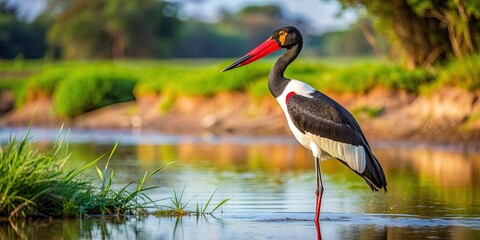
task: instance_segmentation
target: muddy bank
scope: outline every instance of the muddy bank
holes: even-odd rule
[[[50,100],[43,99],[27,104],[20,109],[15,109],[3,115],[0,119],[1,126],[25,126],[33,122],[35,126],[55,127],[65,123],[67,127],[82,128],[105,128],[147,130],[153,130],[178,134],[242,134],[275,135],[289,134],[284,115],[272,96],[256,99],[242,93],[223,93],[212,97],[195,97],[177,96],[174,100],[162,95],[140,96],[136,101],[113,105],[89,112],[71,119],[62,119],[53,114]],[[368,138],[378,140],[421,140],[442,143],[480,143],[480,104],[477,100],[480,93],[467,91],[456,88],[444,88],[434,93],[420,96],[403,92],[377,88],[365,94],[328,94],[354,113]]]

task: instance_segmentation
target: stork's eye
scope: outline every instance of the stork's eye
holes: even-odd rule
[[[284,45],[286,38],[287,34],[288,33],[284,31],[280,31],[279,34],[279,40],[282,46]]]

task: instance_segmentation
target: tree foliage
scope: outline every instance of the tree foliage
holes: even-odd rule
[[[270,35],[272,31],[282,25],[295,25],[301,29],[301,30],[305,30],[306,23],[299,17],[287,17],[286,15],[278,5],[271,5],[257,6],[253,5],[251,6],[247,6],[239,11],[238,13],[229,17],[237,21],[240,26],[245,30],[249,37],[250,41],[253,41],[254,45],[264,41],[266,36]]]
[[[390,37],[394,49],[401,50],[407,61],[409,67],[420,66],[430,67],[436,62],[449,56],[460,57],[470,55],[478,51],[480,40],[480,2],[476,0],[391,0],[387,1],[367,0],[340,0],[345,7],[358,6],[364,7],[374,18],[377,23],[377,29]]]
[[[31,58],[38,58],[43,56],[46,50],[46,44],[44,40],[46,25],[39,21],[35,21],[30,23],[22,19],[18,16],[18,12],[16,6],[9,5],[5,2],[0,2],[0,58],[14,58],[18,57]]]
[[[8,6],[0,0],[0,58],[14,58],[18,56],[28,58],[44,56],[69,59],[108,59],[131,58],[156,58],[160,57],[189,58],[236,57],[255,47],[281,25],[295,25],[304,33],[306,53],[334,56],[347,56],[371,54],[371,49],[365,42],[356,25],[346,31],[340,31],[319,37],[312,36],[307,22],[302,17],[285,13],[282,7],[274,4],[266,5],[250,5],[234,11],[220,10],[220,21],[211,23],[195,19],[177,19],[178,2],[159,0],[46,0],[49,4],[42,14],[31,23],[19,17],[15,8],[27,5],[19,1],[8,1]]]
[[[321,35],[317,37],[311,37],[310,43],[315,46],[314,51],[320,56],[370,56],[374,55],[374,51],[361,30],[358,23],[350,26],[348,29],[339,31],[328,32]],[[377,40],[375,44],[379,45],[383,41]]]
[[[236,57],[246,52],[265,40],[275,29],[282,25],[296,25],[303,30],[307,29],[306,24],[302,19],[296,16],[287,16],[279,6],[275,5],[263,5],[261,6],[247,6],[235,12],[230,12],[224,11],[220,13],[221,17],[219,23],[205,23],[193,20],[185,21],[180,36],[179,40],[176,45],[174,57]]]
[[[51,0],[49,13],[53,13],[53,23],[50,28],[48,34],[49,41],[63,49],[63,55],[67,58],[122,58],[127,56],[140,57],[166,56],[181,22],[176,18],[177,10],[176,5],[165,1],[145,0]]]

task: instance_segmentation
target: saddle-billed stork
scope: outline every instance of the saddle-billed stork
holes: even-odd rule
[[[282,48],[287,49],[285,53],[278,58],[269,75],[268,86],[271,93],[277,100],[285,114],[288,125],[295,138],[306,148],[312,151],[315,161],[317,186],[316,191],[316,203],[315,222],[319,221],[321,202],[324,189],[323,187],[320,169],[320,161],[336,158],[364,179],[373,191],[377,191],[383,189],[387,192],[385,175],[380,164],[374,155],[359,125],[353,116],[341,105],[326,95],[318,91],[309,85],[300,81],[284,77],[284,72],[288,65],[294,61],[301,51],[303,44],[303,37],[297,28],[293,26],[286,26],[275,31],[267,40],[223,70],[222,72],[246,65]]]

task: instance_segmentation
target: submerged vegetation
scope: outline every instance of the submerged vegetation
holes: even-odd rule
[[[59,153],[63,147],[63,140],[57,140],[53,147],[45,151],[39,151],[32,142],[28,142],[28,132],[23,139],[12,138],[10,142],[4,146],[0,146],[0,220],[31,217],[78,217],[95,215],[126,214],[136,214],[140,215],[149,214],[152,209],[155,216],[181,216],[189,214],[204,214],[212,213],[230,199],[222,200],[210,213],[206,210],[215,192],[211,196],[203,211],[199,212],[194,212],[186,210],[188,203],[182,203],[183,190],[179,198],[174,191],[173,206],[160,207],[159,200],[153,200],[144,193],[159,186],[145,187],[145,183],[154,175],[169,164],[163,165],[150,173],[147,171],[138,181],[136,186],[132,186],[134,181],[119,189],[112,187],[114,183],[114,171],[109,169],[109,163],[118,145],[118,141],[114,148],[109,155],[103,169],[98,166],[99,160],[103,158],[106,154],[91,162],[79,168],[69,170],[65,167],[68,157],[59,158]],[[88,170],[96,170],[97,179],[88,174]]]

